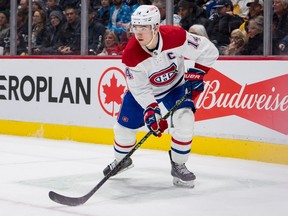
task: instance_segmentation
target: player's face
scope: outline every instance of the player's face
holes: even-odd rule
[[[152,27],[151,25],[133,25],[132,28],[133,33],[134,33],[136,38],[140,44],[141,46],[145,46],[151,41],[153,36]]]

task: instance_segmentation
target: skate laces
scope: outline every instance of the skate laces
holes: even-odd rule
[[[190,174],[191,173],[187,168],[185,165],[186,164],[179,164],[175,163],[175,167],[178,172],[184,174]]]
[[[109,166],[112,171],[116,166],[118,163],[116,160],[116,158]]]
[[[127,167],[132,164],[132,160],[130,159],[128,159],[121,164],[121,168],[120,169],[126,168]],[[115,159],[110,165],[109,163],[109,167],[111,170],[115,168],[119,162]]]

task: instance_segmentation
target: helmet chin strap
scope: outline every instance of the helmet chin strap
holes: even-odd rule
[[[156,25],[153,27],[152,25],[152,34],[153,34],[152,38],[148,44],[146,46],[147,49],[152,43],[153,42],[156,35],[155,32]]]

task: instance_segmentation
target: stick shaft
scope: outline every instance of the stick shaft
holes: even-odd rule
[[[151,131],[149,131],[133,148],[115,167],[115,168],[108,173],[92,190],[85,195],[80,197],[70,197],[63,195],[57,193],[52,191],[49,192],[49,196],[51,200],[60,204],[71,206],[76,206],[84,204],[91,196],[95,194],[98,190],[114,173],[118,171],[124,162],[125,161],[129,158],[130,158],[133,153],[154,133]],[[172,115],[177,109],[186,99],[190,93],[186,93],[179,101],[177,101],[175,105],[164,115],[162,119],[166,119]]]

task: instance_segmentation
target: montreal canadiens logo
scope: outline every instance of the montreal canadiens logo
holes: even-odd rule
[[[161,86],[166,85],[172,82],[176,78],[178,73],[177,67],[174,62],[173,64],[172,64],[168,67],[160,71],[153,73],[149,78],[152,85],[157,86]]]
[[[104,112],[113,117],[118,116],[123,97],[127,89],[127,84],[125,78],[124,72],[120,69],[116,67],[111,67],[106,70],[103,73],[99,81],[98,88],[98,96],[99,102]]]

